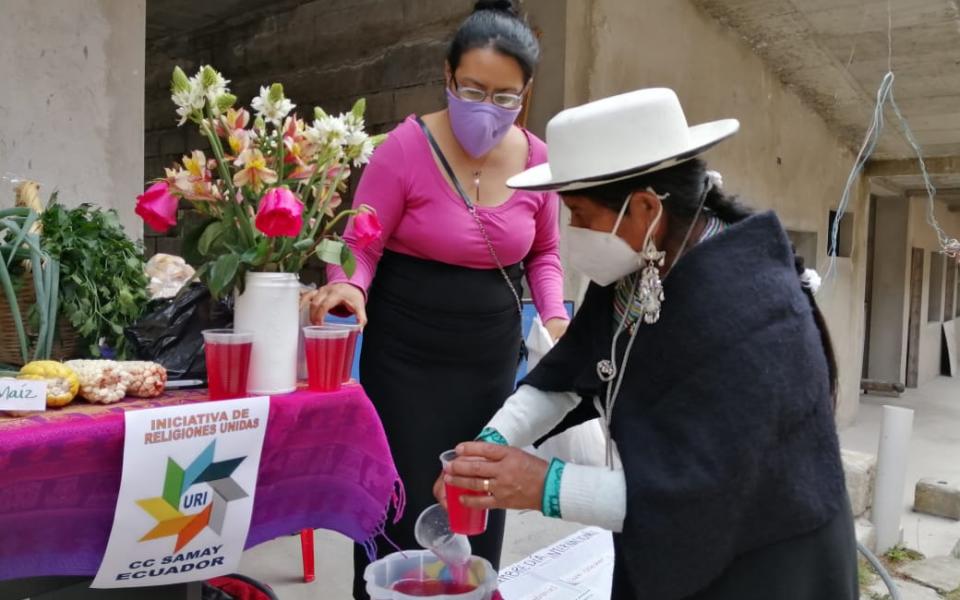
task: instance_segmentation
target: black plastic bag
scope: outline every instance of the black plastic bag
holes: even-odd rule
[[[169,379],[207,379],[202,334],[202,330],[229,327],[233,320],[232,307],[225,302],[214,300],[205,284],[195,282],[183,288],[175,298],[154,302],[137,322],[125,330],[125,336],[132,346],[138,359],[157,362],[166,367]]]

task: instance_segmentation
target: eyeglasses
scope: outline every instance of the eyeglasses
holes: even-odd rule
[[[470,87],[461,87],[454,77],[453,82],[454,90],[458,97],[467,102],[479,103],[485,101],[489,96],[494,104],[505,109],[516,109],[522,105],[523,98],[522,94],[517,94],[505,92],[500,92],[488,93],[487,91]]]

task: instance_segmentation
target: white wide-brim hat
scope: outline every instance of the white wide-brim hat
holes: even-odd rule
[[[606,98],[562,111],[549,121],[546,132],[548,162],[531,168],[507,180],[507,187],[539,191],[567,191],[591,187],[670,167],[695,157],[739,131],[739,120],[729,118],[689,127],[676,93],[668,88],[648,88]]]

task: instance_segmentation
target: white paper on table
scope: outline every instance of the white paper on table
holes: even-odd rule
[[[43,381],[14,379],[0,379],[0,410],[25,411],[42,411],[46,409],[47,383]]]
[[[517,600],[610,600],[614,560],[614,554],[611,533],[596,527],[589,527],[580,530],[551,546],[538,551],[519,562],[501,569],[498,579],[498,586],[503,597]]]

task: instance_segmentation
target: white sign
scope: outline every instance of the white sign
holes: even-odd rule
[[[126,412],[123,470],[113,525],[106,552],[91,588],[138,587],[192,582],[231,573],[237,570],[250,525],[261,452],[269,411],[269,397],[207,402]]]
[[[0,379],[0,410],[33,411],[42,411],[46,409],[46,394],[47,385],[45,381],[10,379]]]
[[[501,570],[498,579],[498,587],[503,597],[513,600],[609,600],[611,593],[614,557],[611,533],[596,527],[588,527],[577,532],[549,547],[536,552],[525,559]]]

